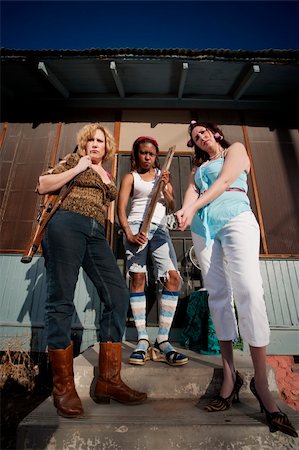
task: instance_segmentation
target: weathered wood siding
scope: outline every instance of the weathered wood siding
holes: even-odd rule
[[[187,126],[190,119],[198,116],[220,124],[228,140],[243,142],[252,158],[252,170],[248,180],[251,205],[261,227],[262,244],[260,252],[266,258],[261,261],[267,307],[272,331],[270,350],[272,354],[299,354],[298,313],[298,260],[299,248],[298,234],[299,228],[298,213],[299,185],[297,179],[298,168],[299,136],[297,129],[290,129],[290,123],[280,130],[281,120],[273,124],[269,116],[252,112],[204,110],[197,111],[152,110],[136,110],[118,112],[96,111],[92,121],[100,120],[115,136],[118,152],[110,165],[119,185],[124,174],[130,170],[129,157],[132,144],[138,135],[148,134],[158,139],[161,152],[161,164],[170,145],[176,144],[176,154],[172,163],[171,170],[177,206],[181,205],[188,181],[192,158],[190,150],[186,145],[188,139]],[[22,335],[32,348],[44,350],[44,309],[46,289],[42,258],[35,257],[32,264],[27,266],[20,263],[20,255],[24,250],[36,225],[36,215],[41,199],[35,192],[38,175],[75,147],[77,132],[88,120],[85,116],[72,121],[41,123],[16,123],[0,124],[0,163],[1,167],[0,188],[1,265],[0,310],[1,329],[0,337]],[[83,349],[97,341],[95,322],[101,308],[99,300],[91,282],[80,273],[75,299],[76,311],[73,322],[73,338],[78,348]],[[199,286],[201,280],[191,267],[192,282],[188,283],[190,264],[185,257],[191,245],[190,230],[183,233],[176,231],[170,232],[184,280],[173,328],[178,330],[183,326],[187,302],[188,293]],[[108,237],[120,266],[124,266],[122,237],[119,233],[114,204],[109,213]],[[158,316],[157,285],[153,282],[147,304],[148,325],[153,329],[157,326]],[[2,338],[2,349],[5,342]]]
[[[274,354],[299,355],[299,259],[293,259],[288,260],[280,259],[276,260],[274,259],[266,260],[261,260],[261,269],[267,309],[271,330],[271,343],[269,347],[269,353]]]

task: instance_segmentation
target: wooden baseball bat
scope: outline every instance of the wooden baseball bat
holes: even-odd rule
[[[144,232],[147,235],[151,222],[157,202],[159,198],[161,192],[164,186],[164,182],[161,180],[163,171],[169,170],[175,151],[176,145],[170,147],[166,156],[163,167],[162,167],[158,182],[154,192],[153,193],[152,197],[145,214],[145,218],[141,227],[140,232]]]

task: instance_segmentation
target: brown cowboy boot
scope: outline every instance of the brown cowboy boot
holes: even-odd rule
[[[147,397],[147,393],[141,393],[132,389],[123,382],[120,375],[121,368],[122,342],[113,343],[111,342],[100,343],[99,364],[99,374],[93,398],[96,403],[110,403],[110,398],[124,404],[139,404],[145,401]]]
[[[49,359],[51,364],[53,380],[53,394],[54,404],[57,409],[57,413],[62,416],[67,418],[71,418],[80,416],[84,413],[81,401],[76,391],[74,383],[73,364],[73,345],[72,343],[65,349],[56,349],[54,350],[48,349]]]

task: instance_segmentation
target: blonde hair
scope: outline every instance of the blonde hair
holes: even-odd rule
[[[77,153],[80,157],[86,155],[86,149],[87,143],[89,139],[94,137],[96,130],[100,130],[104,133],[105,139],[105,147],[106,151],[104,156],[103,161],[104,162],[112,158],[115,153],[115,143],[114,138],[107,128],[103,126],[98,122],[97,123],[93,123],[86,125],[82,128],[81,128],[77,134],[77,140],[78,148]]]

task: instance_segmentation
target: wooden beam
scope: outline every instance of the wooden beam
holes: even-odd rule
[[[187,75],[189,67],[188,63],[183,63],[182,68],[180,80],[178,92],[178,98],[180,98],[184,95],[183,94],[186,82]]]
[[[117,69],[115,61],[111,61],[110,64],[110,68],[113,77],[119,94],[121,98],[124,98],[125,96],[125,92],[123,86],[122,81],[117,70]]]
[[[57,117],[61,118],[61,109],[66,108],[68,111],[72,109],[107,109],[111,110],[128,109],[196,109],[223,109],[240,111],[243,110],[248,111],[252,110],[278,112],[284,111],[289,114],[296,106],[292,103],[281,100],[273,100],[261,98],[252,100],[246,99],[234,100],[230,97],[221,98],[217,97],[184,97],[179,99],[176,94],[173,98],[169,96],[153,97],[138,96],[121,98],[116,95],[112,96],[94,96],[89,98],[79,97],[72,97],[68,99],[60,98],[45,98],[41,99],[33,98],[28,99],[24,98],[9,102],[7,109],[10,115],[14,112],[16,116],[22,114],[26,117],[28,123],[28,115],[36,113],[39,119],[41,114],[51,114],[51,118],[56,113]],[[4,117],[4,120],[12,121],[8,118]]]
[[[269,254],[266,237],[263,219],[261,206],[257,185],[254,167],[252,156],[251,148],[249,139],[247,127],[243,125],[242,127],[245,143],[246,150],[247,150],[250,161],[251,171],[250,169],[252,181],[254,194],[256,205],[259,224],[260,225],[261,239],[263,247],[265,254]]]
[[[8,122],[5,122],[3,125],[0,137],[0,148],[2,145],[3,141],[5,137],[6,132],[8,127]]]
[[[235,87],[232,92],[232,96],[234,100],[237,100],[241,98],[241,97],[256,77],[261,71],[260,66],[257,64],[252,64],[254,65],[250,65],[249,69],[247,69],[246,73],[242,76]]]
[[[108,220],[106,232],[106,238],[108,241],[111,248],[113,248],[114,231],[115,215],[115,205],[116,201],[110,203],[108,210],[107,218]],[[120,135],[121,121],[115,121],[114,126],[114,136],[116,147],[116,152],[118,152],[119,146]],[[118,154],[116,153],[112,161],[111,170],[111,175],[115,180],[117,176],[118,158]]]
[[[62,124],[60,121],[57,126],[55,139],[53,147],[52,155],[51,159],[50,164],[52,167],[56,164],[57,158],[58,147],[61,133],[62,128]]]
[[[46,66],[44,62],[39,62],[38,64],[38,68],[39,72],[43,75],[62,96],[67,99],[69,98],[69,92],[64,86],[61,82],[51,70]]]

